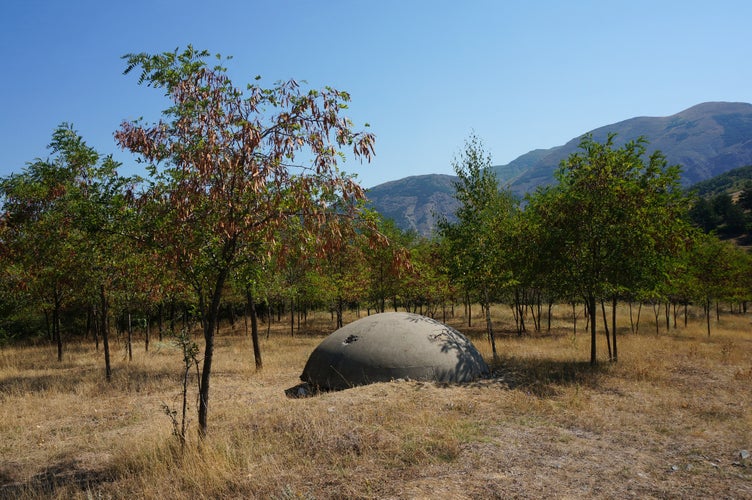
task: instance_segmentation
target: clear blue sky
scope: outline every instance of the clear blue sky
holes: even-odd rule
[[[3,0],[0,10],[0,109],[0,176],[20,171],[27,162],[48,155],[46,147],[57,124],[71,122],[90,145],[133,168],[133,158],[117,149],[112,136],[122,120],[143,116],[156,119],[165,104],[157,90],[137,86],[135,75],[123,76],[122,54],[133,52],[162,52],[189,44],[234,57],[230,69],[236,84],[245,84],[260,74],[267,85],[288,77],[307,81],[312,88],[329,85],[352,93],[349,115],[359,127],[368,122],[376,136],[376,159],[370,164],[348,161],[343,169],[356,174],[365,187],[408,176],[429,173],[452,173],[451,162],[472,132],[481,137],[495,164],[504,164],[533,149],[553,147],[594,128],[636,116],[667,116],[704,101],[752,101],[752,1],[597,0],[593,1],[293,0],[200,1]]]

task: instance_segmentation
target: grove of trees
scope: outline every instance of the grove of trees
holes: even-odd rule
[[[116,161],[90,148],[70,124],[61,124],[52,134],[48,158],[32,160],[22,171],[0,179],[0,343],[19,338],[49,338],[59,361],[64,359],[66,338],[87,337],[102,351],[105,381],[111,380],[110,335],[113,326],[125,336],[130,358],[134,325],[142,327],[148,351],[150,331],[162,337],[190,331],[195,322],[203,333],[198,404],[199,435],[207,433],[214,343],[220,320],[250,315],[254,352],[248,359],[262,370],[258,322],[289,321],[291,335],[296,335],[308,311],[325,310],[341,327],[345,308],[372,313],[402,308],[444,319],[461,303],[469,323],[473,305],[480,305],[494,356],[499,328],[517,335],[549,328],[552,304],[566,304],[576,311],[584,307],[590,334],[590,362],[595,364],[599,324],[612,362],[619,358],[615,306],[620,302],[649,305],[668,320],[691,303],[702,307],[710,336],[713,307],[723,300],[744,311],[752,289],[752,261],[744,249],[703,231],[697,217],[705,210],[679,186],[680,167],[669,165],[659,152],[646,157],[646,140],[641,138],[617,147],[613,135],[602,144],[585,135],[578,151],[560,164],[555,183],[518,200],[493,176],[490,157],[474,135],[452,163],[458,176],[455,193],[460,205],[455,222],[440,221],[438,234],[426,239],[403,231],[367,208],[364,190],[338,167],[343,156],[369,160],[374,153],[374,134],[359,130],[343,115],[351,96],[335,89],[305,90],[294,80],[267,87],[233,84],[220,56],[212,66],[209,53],[189,47],[183,51],[125,55],[126,73],[137,72],[139,82],[164,92],[171,102],[158,123],[126,122],[114,133],[118,146],[134,153],[145,166],[145,178],[120,176]],[[492,325],[491,305],[507,304],[514,314],[515,325]],[[718,212],[744,214],[752,205],[726,200],[716,202]]]

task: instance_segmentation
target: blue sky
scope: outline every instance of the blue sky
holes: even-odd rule
[[[46,147],[57,124],[70,121],[91,146],[122,161],[126,173],[135,168],[133,158],[116,147],[112,135],[123,119],[142,117],[157,119],[165,103],[157,90],[137,86],[135,75],[124,76],[121,55],[132,52],[162,52],[189,44],[234,57],[229,67],[236,84],[245,84],[260,74],[266,84],[289,78],[307,81],[310,87],[332,86],[352,94],[349,116],[359,128],[367,122],[377,137],[375,158],[369,165],[349,160],[342,169],[356,174],[365,187],[411,175],[452,172],[452,160],[472,132],[481,137],[495,164],[504,164],[533,149],[557,146],[589,130],[636,116],[667,116],[704,101],[752,101],[752,39],[749,35],[752,1],[563,1],[325,0],[207,1],[3,0],[0,10],[0,110],[0,176],[20,171],[26,163],[48,154]]]

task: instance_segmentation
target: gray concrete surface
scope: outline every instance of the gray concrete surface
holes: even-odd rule
[[[312,387],[327,390],[337,390],[370,383],[402,379],[423,380],[453,383],[473,381],[488,374],[489,370],[481,355],[469,340],[455,329],[433,319],[412,313],[391,312],[368,316],[346,325],[325,338],[311,354],[301,376],[301,380]]]

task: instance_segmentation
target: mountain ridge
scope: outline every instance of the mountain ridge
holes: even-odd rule
[[[520,156],[508,164],[491,167],[502,185],[508,186],[512,192],[521,197],[539,187],[555,182],[554,173],[562,160],[578,150],[583,135],[591,134],[596,141],[604,142],[609,133],[616,133],[615,142],[617,147],[643,136],[648,140],[646,150],[647,156],[658,149],[665,155],[669,164],[680,164],[683,170],[681,180],[685,187],[710,178],[732,169],[752,164],[752,103],[713,101],[698,104],[672,115],[660,117],[639,116],[597,128],[580,135],[561,145],[546,149],[535,149]],[[451,217],[458,204],[453,196],[456,177],[442,174],[429,174],[420,176],[412,176],[377,185],[366,191],[373,208],[384,216],[395,220],[398,227],[429,237],[436,228],[436,221],[441,217]]]

